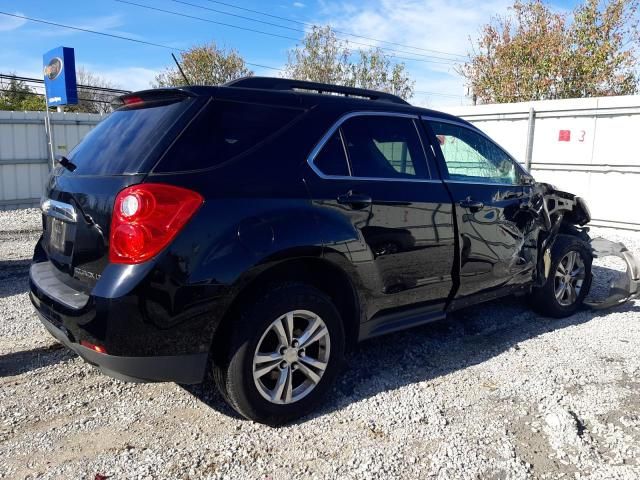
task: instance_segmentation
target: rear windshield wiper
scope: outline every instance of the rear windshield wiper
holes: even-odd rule
[[[61,165],[68,170],[72,172],[78,167],[66,157],[62,155],[56,155],[56,161]]]

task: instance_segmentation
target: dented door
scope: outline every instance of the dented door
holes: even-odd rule
[[[535,267],[535,257],[526,253],[528,246],[527,230],[531,228],[530,217],[523,208],[529,203],[530,193],[523,185],[524,172],[512,158],[480,131],[470,125],[452,120],[425,119],[439,161],[444,181],[453,200],[457,219],[460,261],[459,285],[455,299],[505,288],[516,287],[531,281]]]

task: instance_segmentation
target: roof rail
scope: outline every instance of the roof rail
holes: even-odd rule
[[[313,82],[272,77],[250,76],[231,81],[222,86],[233,87],[272,90],[297,91],[311,93],[343,95],[347,97],[360,98],[379,101],[384,101],[406,105],[410,103],[395,95],[379,91]]]

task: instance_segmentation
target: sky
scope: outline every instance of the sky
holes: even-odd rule
[[[323,0],[218,0],[62,0],[55,2],[40,0],[0,1],[0,12],[54,22],[162,45],[155,46],[38,23],[0,14],[0,72],[42,78],[42,53],[59,46],[74,47],[77,64],[105,78],[119,88],[137,90],[148,88],[157,73],[173,65],[171,53],[213,40],[217,45],[237,49],[257,75],[278,76],[287,59],[287,51],[297,45],[311,25],[331,24],[341,37],[350,39],[352,48],[382,47],[394,62],[405,63],[408,73],[416,82],[413,104],[427,106],[468,104],[465,85],[456,68],[470,49],[470,38],[476,38],[481,28],[496,14],[505,15],[513,0]],[[571,9],[576,0],[557,0],[553,9]],[[139,5],[175,12],[169,13],[144,8]]]

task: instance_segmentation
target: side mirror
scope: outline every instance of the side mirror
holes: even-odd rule
[[[531,185],[535,184],[535,180],[531,175],[523,174],[521,177],[521,183],[524,185]]]

